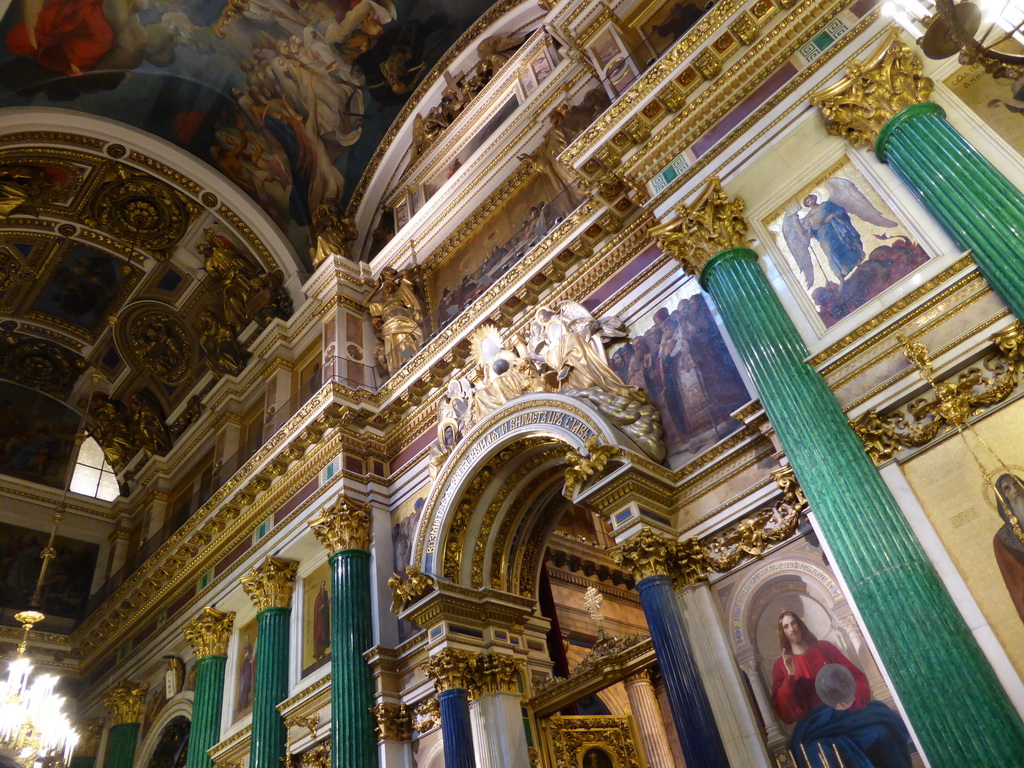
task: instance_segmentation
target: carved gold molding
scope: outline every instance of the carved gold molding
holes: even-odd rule
[[[205,658],[211,656],[226,655],[231,632],[234,622],[235,614],[231,612],[225,613],[210,607],[204,607],[200,614],[182,628],[183,634],[198,658]]]
[[[405,607],[415,602],[429,592],[437,588],[437,580],[429,574],[424,574],[414,566],[410,565],[407,569],[407,578],[401,577],[398,573],[394,573],[388,580],[387,585],[393,591],[392,614],[399,615]]]
[[[335,503],[307,522],[315,536],[330,554],[350,549],[369,550],[371,536],[372,506],[368,503],[358,503],[340,494]]]
[[[121,681],[110,688],[103,698],[104,705],[111,714],[112,725],[141,722],[143,714],[145,698],[150,684],[130,681]]]
[[[258,612],[271,608],[289,608],[294,587],[298,563],[268,556],[262,565],[253,569],[239,580],[245,593],[253,603]]]
[[[862,144],[873,147],[882,129],[886,123],[905,108],[928,100],[934,85],[932,80],[923,76],[921,59],[892,32],[866,61],[853,61],[847,64],[845,77],[833,85],[810,95],[810,103],[822,111],[829,134],[845,137],[852,145]]]
[[[904,353],[921,374],[934,387],[934,396],[919,397],[903,407],[884,415],[871,410],[850,424],[865,445],[865,450],[877,465],[893,458],[901,449],[922,447],[952,429],[964,429],[970,418],[985,409],[1008,399],[1017,389],[1024,366],[1024,326],[1019,320],[991,337],[997,349],[981,361],[956,375],[955,382],[950,379],[937,381],[933,378],[931,357],[924,345],[901,338]]]
[[[407,741],[411,739],[413,730],[412,711],[405,703],[380,703],[371,709],[375,722],[379,741]]]
[[[567,451],[564,458],[566,466],[564,475],[566,496],[571,497],[575,490],[581,487],[594,477],[601,474],[606,469],[609,459],[617,453],[618,449],[614,446],[600,443],[599,438],[595,435],[587,440],[585,444],[588,454],[584,456],[573,450]]]
[[[677,206],[678,219],[654,228],[650,232],[662,249],[674,257],[689,274],[699,275],[714,255],[729,249],[748,246],[749,241],[746,237],[748,226],[744,213],[745,204],[741,196],[730,200],[723,190],[719,179],[713,175],[707,181],[704,188],[692,204]]]

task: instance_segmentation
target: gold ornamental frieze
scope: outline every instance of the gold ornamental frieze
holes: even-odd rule
[[[200,615],[184,626],[182,631],[187,641],[193,649],[198,658],[203,658],[220,655],[226,655],[233,625],[235,616],[233,612],[222,612],[210,607],[204,607]]]
[[[921,448],[941,436],[968,428],[971,420],[994,406],[1006,401],[1018,390],[1024,365],[1024,326],[1019,320],[990,338],[997,348],[981,360],[956,374],[940,380],[935,378],[931,356],[923,344],[899,337],[907,359],[932,386],[932,393],[917,398],[893,411],[882,414],[872,410],[850,423],[864,444],[866,451],[876,464],[882,464],[906,449]]]
[[[330,554],[351,549],[369,549],[371,538],[372,506],[368,503],[358,503],[340,494],[334,504],[322,511],[308,523],[315,536]]]
[[[111,714],[111,721],[112,725],[141,722],[142,718],[146,695],[150,684],[131,681],[121,681],[112,686],[103,698],[104,705]]]
[[[874,53],[864,61],[853,61],[847,64],[845,77],[833,85],[810,95],[810,103],[821,110],[829,133],[846,138],[851,144],[873,147],[884,125],[905,108],[928,100],[934,86],[933,81],[922,74],[921,58],[899,39],[895,33],[891,33]]]
[[[258,612],[272,608],[289,608],[294,587],[298,563],[268,556],[262,565],[253,569],[239,580],[245,593],[253,603]]]

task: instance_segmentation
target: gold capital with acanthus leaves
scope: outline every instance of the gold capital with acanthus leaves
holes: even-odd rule
[[[873,147],[886,123],[904,109],[928,100],[934,85],[932,80],[923,76],[921,58],[891,32],[879,48],[867,60],[850,62],[846,68],[847,75],[838,82],[811,95],[810,102],[821,110],[829,133],[844,137],[853,145],[863,144]]]
[[[298,564],[292,561],[286,561],[269,555],[262,565],[253,569],[239,580],[245,593],[254,604],[258,612],[271,608],[286,608],[290,606]]]
[[[111,714],[112,725],[141,722],[144,708],[146,694],[149,687],[148,683],[142,683],[131,681],[121,681],[110,688],[103,699],[104,705]]]
[[[413,730],[412,711],[405,703],[391,703],[383,702],[370,709],[374,717],[379,740],[400,741],[407,741],[411,739]]]
[[[719,253],[733,248],[746,247],[749,243],[747,236],[748,224],[744,214],[745,205],[741,196],[730,200],[722,188],[719,178],[711,176],[693,204],[677,206],[676,210],[678,217],[672,221],[653,228],[651,234],[663,250],[678,260],[689,274],[699,275],[710,260]]]
[[[228,644],[235,617],[233,612],[227,613],[219,611],[211,607],[205,607],[202,613],[182,628],[183,634],[198,658],[203,658],[227,654]]]
[[[438,653],[428,658],[422,665],[424,672],[434,683],[438,692],[453,689],[459,689],[470,690],[475,680],[475,670],[477,654],[454,648],[446,648]]]
[[[478,655],[474,660],[472,674],[469,683],[470,694],[475,698],[494,693],[519,693],[519,679],[523,672],[523,661],[508,654],[490,652]]]
[[[371,505],[367,503],[361,504],[340,495],[333,506],[325,510],[308,522],[314,534],[323,546],[332,554],[349,549],[369,549],[371,537]]]
[[[634,578],[639,581],[652,576],[665,575],[674,575],[678,561],[678,542],[655,533],[645,525],[639,533],[628,539],[612,551],[613,558],[617,564],[629,570]]]

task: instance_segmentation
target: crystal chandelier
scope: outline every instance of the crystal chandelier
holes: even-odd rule
[[[883,13],[893,19],[917,41],[927,57],[940,60],[958,54],[963,64],[979,64],[992,75],[1011,79],[1024,78],[1024,0],[980,0],[976,3],[967,1],[954,4],[954,0],[889,0],[882,6]]]

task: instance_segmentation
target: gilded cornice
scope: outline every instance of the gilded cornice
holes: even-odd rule
[[[249,597],[258,612],[273,608],[289,608],[294,587],[298,563],[293,561],[286,561],[269,555],[262,565],[254,568],[246,575],[241,577],[239,581],[245,594]]]
[[[359,503],[349,499],[340,494],[334,504],[323,510],[315,517],[307,522],[318,540],[331,555],[345,550],[354,549],[368,550],[370,545],[372,506],[368,503]]]
[[[183,634],[198,658],[221,655],[226,656],[232,628],[234,623],[235,614],[231,612],[225,613],[210,607],[205,607],[199,616],[195,618],[182,628]]]
[[[103,697],[103,704],[110,713],[112,725],[141,722],[146,694],[150,684],[130,681],[122,681],[112,686]]]
[[[347,209],[348,214],[354,216],[357,212],[370,182],[394,141],[413,112],[420,108],[420,102],[440,77],[442,72],[446,71],[473,41],[503,16],[527,0],[500,0],[470,26],[436,63],[421,81],[419,85],[407,100],[387,132],[381,139],[375,152],[363,173],[354,191]]]
[[[846,76],[836,83],[810,95],[810,102],[822,112],[828,133],[846,138],[853,146],[862,145],[873,147],[885,125],[903,109],[928,100],[934,86],[933,80],[923,76],[921,58],[899,39],[895,33],[891,32],[876,51],[865,61],[850,61],[846,67]]]
[[[668,125],[659,130],[664,134],[679,138],[660,149],[640,164],[637,156],[631,157],[623,174],[641,176],[644,183],[671,161],[671,159],[719,121],[754,89],[742,89],[739,99],[717,99],[717,88],[704,92],[694,101],[692,110],[688,107]],[[836,56],[848,50],[841,45],[831,45],[783,87],[706,152],[649,201],[648,206],[653,208],[663,204],[683,186],[698,176],[712,163],[718,161],[728,148],[760,121],[778,108],[782,103]],[[735,157],[761,144],[766,136],[793,119],[792,115],[800,109],[800,104],[793,104],[776,116],[755,135],[751,137],[731,155]],[[845,36],[849,40],[855,39],[876,22],[880,12],[876,9],[868,12]],[[835,6],[802,40],[811,39],[846,8],[841,4]],[[805,43],[795,43],[786,47],[783,52],[772,64],[776,68],[783,65]],[[720,102],[721,109],[712,110]],[[765,71],[774,71],[769,67]]]

